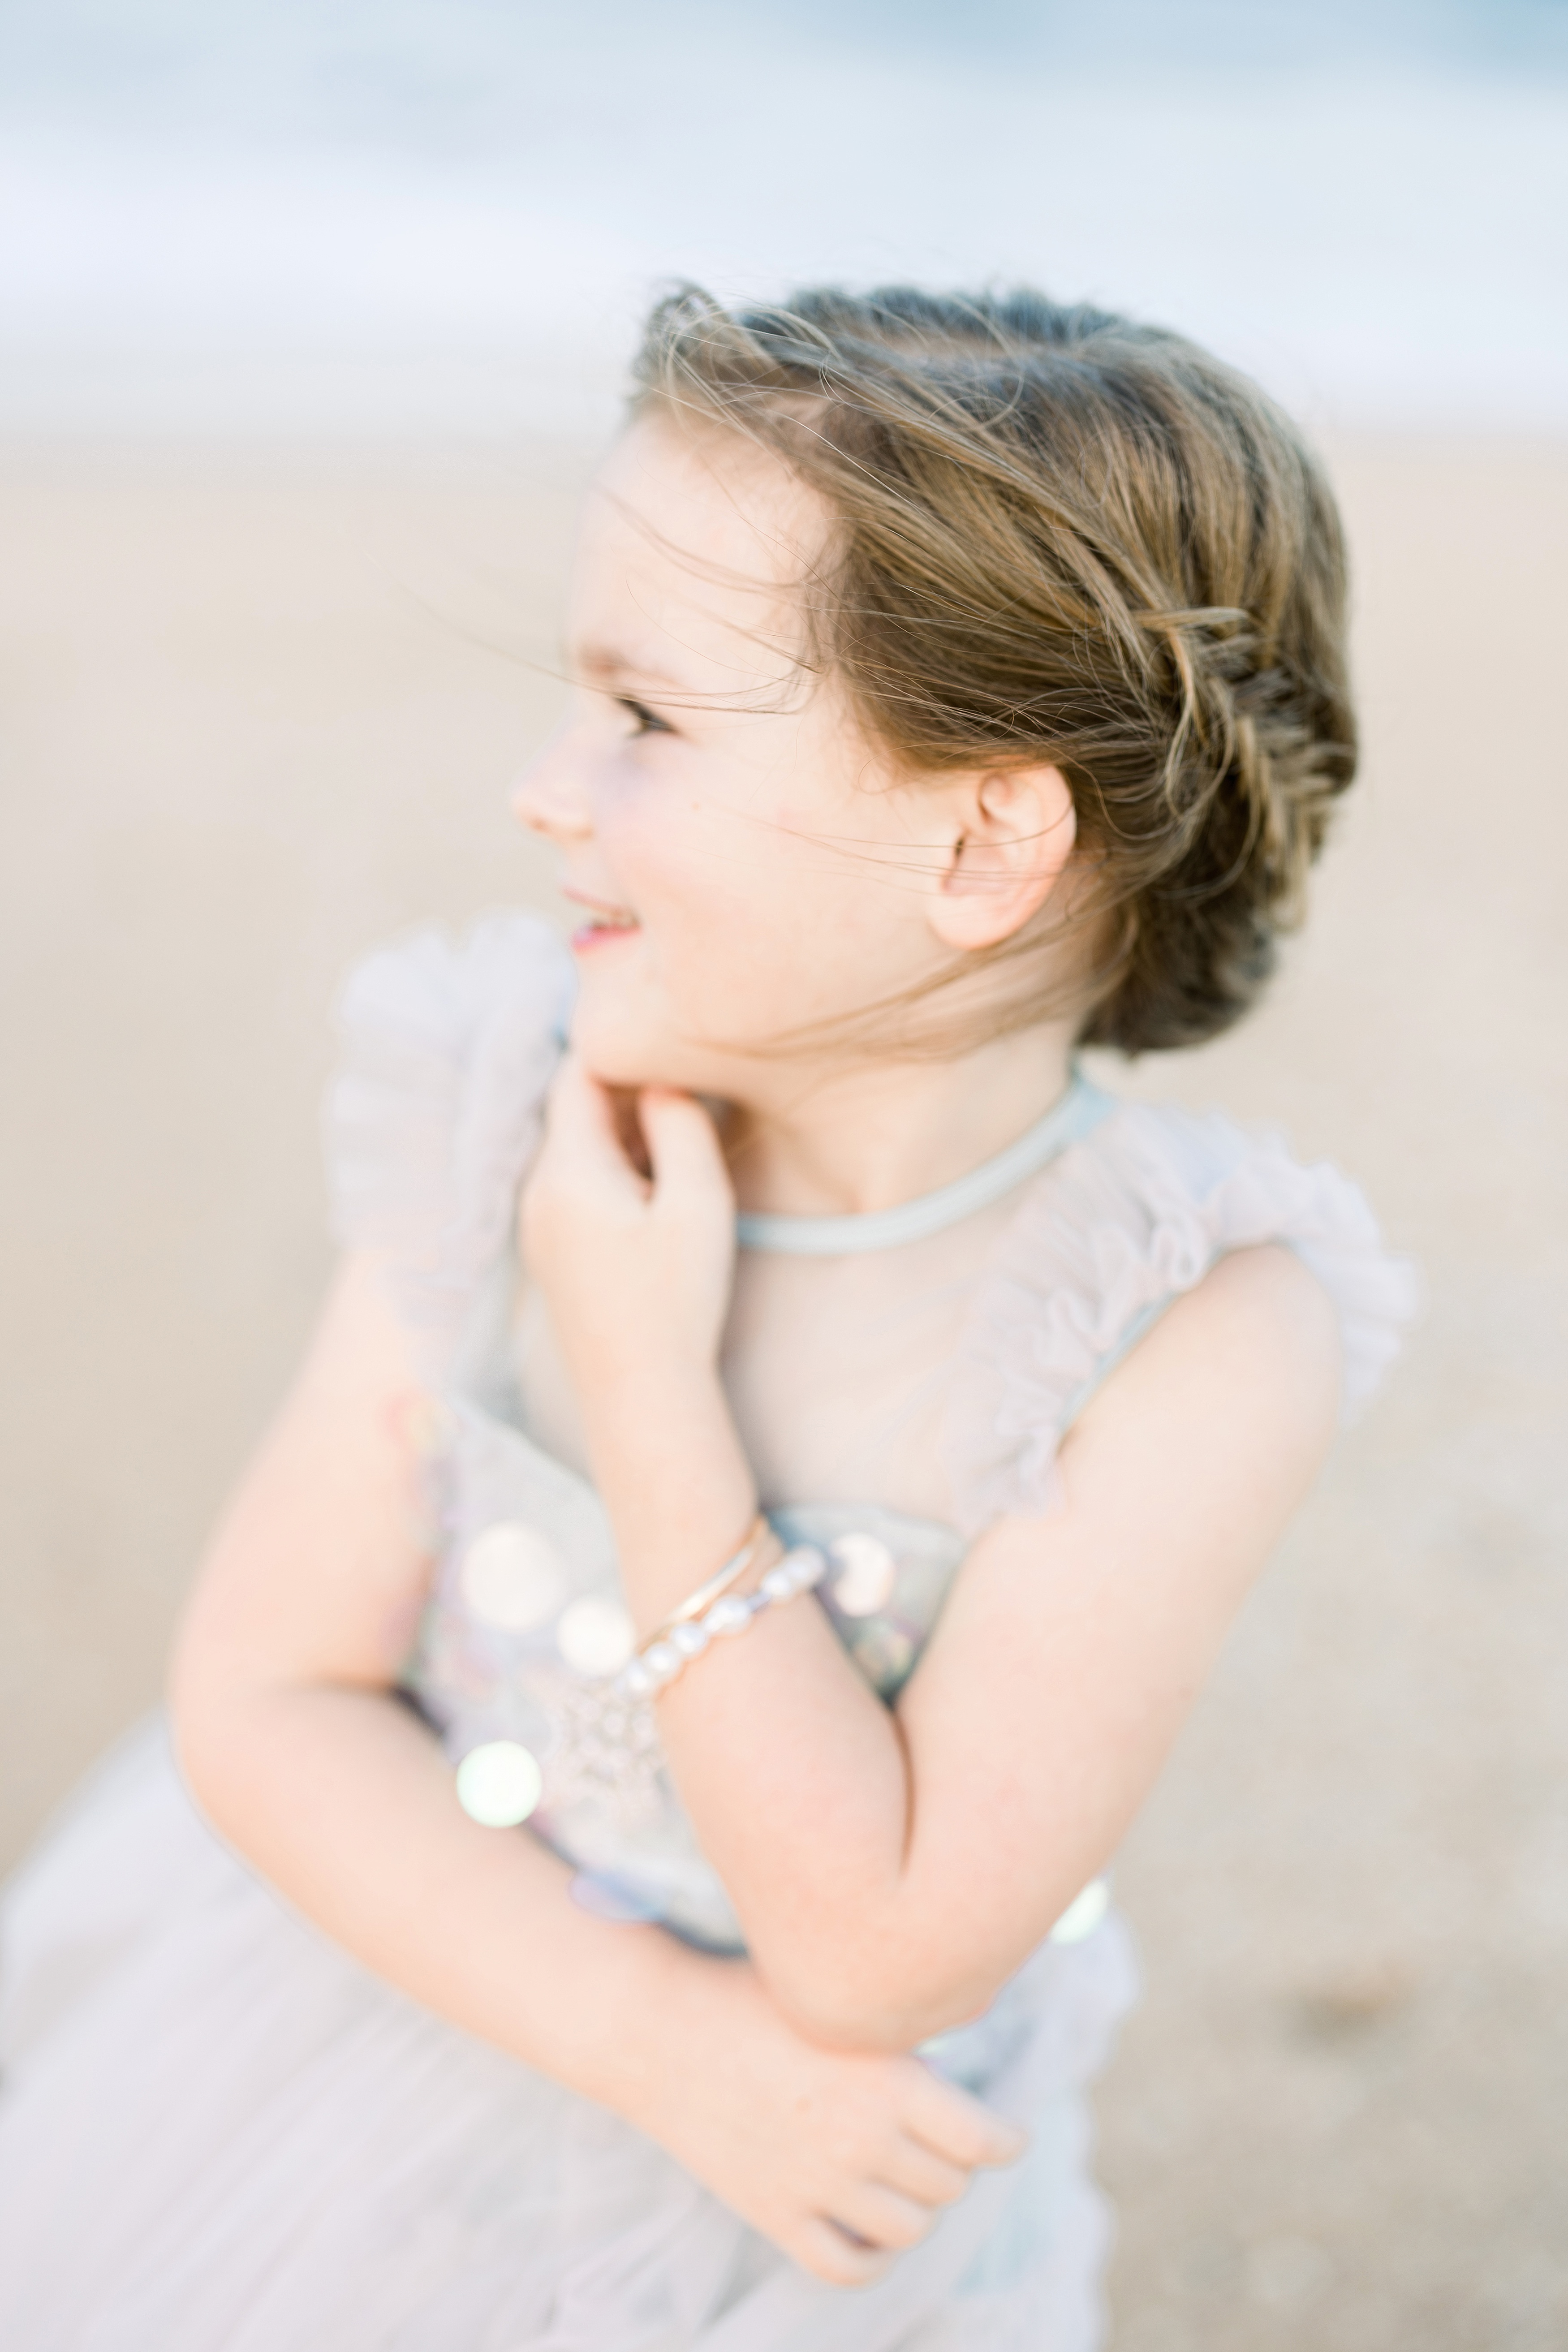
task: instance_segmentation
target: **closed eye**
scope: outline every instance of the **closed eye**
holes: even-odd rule
[[[616,698],[618,707],[627,712],[637,722],[637,733],[641,734],[675,731],[656,712],[636,698],[623,696]]]

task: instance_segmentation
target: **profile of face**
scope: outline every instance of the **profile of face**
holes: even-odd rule
[[[838,680],[803,669],[802,590],[831,544],[826,505],[777,459],[728,435],[651,418],[634,424],[614,449],[589,494],[567,609],[568,719],[517,786],[517,814],[561,851],[563,889],[585,916],[573,940],[581,982],[574,1040],[591,1071],[613,1085],[658,1083],[738,1099],[796,1038],[898,999],[1026,923],[1055,887],[1073,847],[1072,799],[1055,769],[909,778],[865,734]]]

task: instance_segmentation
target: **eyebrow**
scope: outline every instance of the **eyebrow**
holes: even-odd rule
[[[682,692],[681,682],[657,669],[648,667],[620,649],[610,646],[590,645],[578,649],[571,665],[581,674],[599,683],[610,683],[624,680]]]

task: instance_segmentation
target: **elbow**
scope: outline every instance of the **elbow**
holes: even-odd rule
[[[165,1705],[173,1748],[182,1780],[202,1815],[223,1835],[232,1835],[249,1775],[247,1695],[220,1653],[205,1639],[199,1623],[187,1622],[176,1638],[165,1686]]]
[[[830,1967],[773,1969],[761,1958],[758,1968],[784,2016],[803,2036],[822,2047],[852,2052],[904,2054],[937,2035],[977,2020],[988,2008],[999,1986],[952,1970],[917,1964],[907,1955],[890,1957],[883,1966],[850,1970]]]
[[[202,1812],[216,1825],[222,1808],[226,1755],[224,1730],[226,1712],[199,1644],[184,1630],[176,1642],[166,1681],[165,1704],[171,1740],[182,1780]]]

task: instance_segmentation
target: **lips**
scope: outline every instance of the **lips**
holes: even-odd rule
[[[637,919],[628,910],[590,898],[584,893],[573,889],[564,894],[587,909],[589,919],[572,934],[572,945],[576,950],[595,948],[636,933],[640,928]]]

